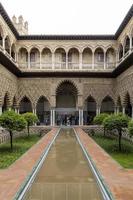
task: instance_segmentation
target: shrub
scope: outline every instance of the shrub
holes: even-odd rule
[[[112,131],[113,130],[117,130],[118,132],[119,147],[119,151],[121,151],[121,141],[122,133],[122,129],[127,127],[128,126],[129,118],[129,117],[120,113],[121,114],[112,114],[106,118],[104,119],[103,124],[106,130],[108,130]]]
[[[109,116],[110,115],[106,113],[102,113],[94,117],[94,121],[93,119],[94,124],[101,125],[102,125],[103,122],[105,118]]]
[[[128,125],[128,129],[130,136],[133,136],[133,120],[132,120],[130,121],[129,121]]]
[[[28,113],[24,113],[23,116],[25,119],[27,123],[27,127],[28,137],[30,134],[30,126],[31,126],[38,121],[38,117],[34,114],[30,112],[26,112]]]
[[[10,139],[11,149],[13,149],[13,131],[22,131],[26,126],[26,122],[24,118],[22,118],[24,117],[18,114],[13,111],[5,111],[0,117],[0,125],[4,128],[5,128],[9,131],[10,135]]]

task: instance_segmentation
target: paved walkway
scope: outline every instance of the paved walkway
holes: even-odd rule
[[[128,170],[123,168],[115,161],[100,147],[80,128],[75,128],[80,139],[82,143],[86,149],[96,165],[97,168],[104,179],[105,182],[110,189],[113,195],[116,200],[133,200],[133,170]]]
[[[19,189],[22,183],[23,183],[27,176],[31,171],[33,167],[36,163],[40,156],[43,152],[46,147],[50,142],[53,138],[56,132],[57,132],[57,128],[54,128],[48,133],[36,144],[29,150],[19,159],[13,164],[8,168],[3,170],[0,170],[0,200],[12,200],[14,196]]]

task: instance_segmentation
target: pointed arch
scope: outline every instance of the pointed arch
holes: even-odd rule
[[[9,54],[10,54],[11,42],[9,36],[6,36],[5,41],[5,49],[8,53]]]
[[[130,39],[128,35],[125,37],[124,44],[124,54],[128,53],[130,49]]]
[[[40,96],[37,102],[36,107],[36,113],[38,117],[40,124],[49,125],[50,125],[50,104],[48,100],[45,96],[41,95],[43,96]]]
[[[21,100],[19,104],[19,112],[20,114],[28,112],[32,112],[32,104],[30,100],[27,96],[24,96]]]
[[[89,95],[85,101],[84,104],[84,124],[87,125],[92,124],[93,120],[96,115],[96,101],[94,97],[90,95]]]
[[[75,47],[71,47],[68,52],[68,68],[71,69],[79,69],[79,49]]]
[[[101,104],[101,113],[105,112],[106,113],[114,113],[114,105],[115,107],[114,101],[111,96],[108,95],[104,97]]]

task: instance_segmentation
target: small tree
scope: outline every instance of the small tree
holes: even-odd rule
[[[129,118],[128,116],[121,114],[111,114],[111,115],[104,119],[103,124],[106,129],[111,131],[113,130],[117,130],[118,132],[119,147],[119,151],[121,151],[121,143],[122,133],[122,129],[127,127],[128,126]]]
[[[94,124],[101,125],[103,124],[104,119],[108,117],[110,115],[107,113],[102,113],[96,116],[95,117],[93,121]],[[104,137],[105,135],[105,127],[104,129]]]
[[[27,128],[28,136],[30,136],[30,126],[31,126],[38,121],[38,117],[34,114],[30,112],[26,112],[28,113],[24,113],[23,116],[25,119],[27,123]]]
[[[133,136],[133,120],[132,120],[130,121],[129,121],[128,125],[128,129],[130,136]]]
[[[20,115],[16,113],[13,111],[5,111],[0,117],[0,125],[4,128],[5,128],[9,131],[10,137],[11,151],[13,148],[13,131],[22,131],[26,126],[26,122],[24,118]]]

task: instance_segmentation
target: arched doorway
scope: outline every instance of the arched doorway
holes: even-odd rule
[[[77,89],[73,83],[69,81],[63,81],[58,87],[56,91],[56,117],[55,121],[57,125],[78,125],[79,116],[78,116],[79,114],[76,108],[77,102]]]
[[[38,101],[37,104],[36,109],[36,113],[38,117],[40,124],[46,125],[50,125],[50,105],[47,99],[43,96],[41,96]]]
[[[101,107],[101,113],[114,113],[114,103],[113,99],[109,96],[107,96],[103,99]]]
[[[22,114],[28,112],[32,112],[32,108],[31,101],[26,97],[24,97],[21,101],[19,107],[19,113]]]
[[[93,121],[93,119],[96,115],[96,103],[95,99],[91,96],[90,96],[86,99],[84,107],[84,125],[87,125],[92,123]]]

